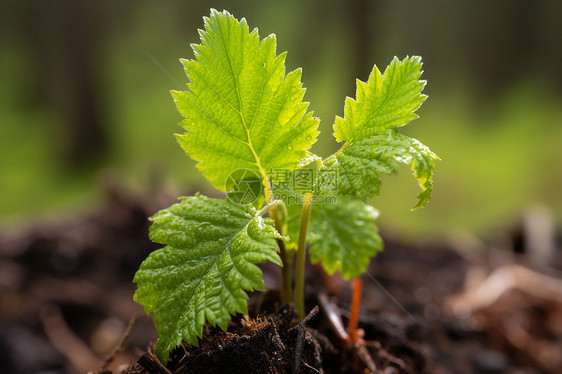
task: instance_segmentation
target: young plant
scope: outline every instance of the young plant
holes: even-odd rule
[[[186,91],[172,91],[176,105],[184,120],[180,123],[187,132],[176,136],[179,143],[215,188],[228,193],[226,200],[209,198],[201,195],[180,198],[179,202],[153,216],[149,235],[151,240],[166,246],[148,255],[133,279],[139,285],[134,298],[149,314],[154,313],[154,322],[158,332],[155,353],[165,364],[169,352],[183,341],[196,346],[206,323],[225,329],[232,315],[247,312],[247,292],[264,288],[258,263],[270,261],[282,267],[282,296],[284,303],[294,300],[300,316],[304,315],[304,262],[307,245],[312,263],[320,262],[328,273],[340,272],[345,279],[356,278],[365,272],[370,259],[383,247],[374,222],[378,213],[363,200],[379,194],[382,174],[396,174],[400,164],[410,165],[421,189],[415,209],[424,206],[430,198],[432,187],[432,174],[437,156],[421,143],[398,132],[397,128],[418,117],[415,112],[427,97],[421,93],[426,82],[420,80],[422,63],[419,57],[394,58],[383,75],[375,65],[367,82],[357,81],[356,99],[346,98],[343,118],[337,117],[333,127],[336,140],[344,143],[336,153],[324,160],[308,151],[317,138],[319,120],[307,111],[308,103],[302,101],[305,90],[300,82],[301,69],[285,74],[285,52],[277,56],[275,35],[271,35],[260,41],[257,29],[250,31],[245,19],[238,20],[228,13],[212,10],[210,17],[204,19],[205,29],[200,31],[201,44],[192,45],[196,60],[181,60],[189,81]],[[291,290],[293,276],[290,271],[296,254],[295,291]]]

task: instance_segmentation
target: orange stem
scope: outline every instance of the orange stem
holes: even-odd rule
[[[358,330],[357,331],[358,323],[358,319],[361,297],[362,286],[362,282],[360,278],[357,278],[351,281],[352,291],[352,299],[351,314],[348,327],[348,331],[351,343],[356,345],[359,341]]]

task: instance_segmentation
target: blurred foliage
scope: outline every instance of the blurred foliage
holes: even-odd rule
[[[27,0],[19,2],[1,1],[0,21],[0,119],[0,220],[6,222],[39,213],[67,211],[96,203],[100,198],[99,177],[109,171],[141,190],[146,190],[153,175],[186,189],[206,189],[204,181],[174,140],[179,118],[168,90],[183,89],[186,79],[178,58],[193,56],[188,44],[198,40],[196,29],[202,27],[202,17],[209,14],[209,8],[227,9],[237,17],[246,17],[251,27],[259,27],[261,36],[276,32],[280,51],[288,50],[287,69],[303,66],[303,85],[308,88],[305,98],[320,118],[323,134],[312,150],[326,157],[337,147],[329,131],[335,115],[342,115],[345,95],[354,96],[355,77],[365,80],[374,62],[383,68],[394,56],[422,55],[429,99],[419,112],[421,116],[405,133],[421,139],[442,158],[436,169],[434,199],[421,211],[409,212],[417,194],[415,185],[405,173],[385,180],[380,198],[370,202],[381,211],[380,225],[412,235],[424,231],[435,233],[457,228],[483,232],[517,222],[530,204],[543,201],[562,219],[562,175],[557,162],[562,159],[562,96],[561,2],[506,0],[492,2],[384,0],[320,1],[169,1],[85,1],[77,8],[71,0]],[[97,140],[98,148],[92,147],[94,134],[73,132],[69,117],[76,123],[99,123],[106,137]],[[74,116],[74,102],[92,101]],[[88,84],[89,95],[79,95],[83,77]],[[79,158],[81,148],[87,157]]]

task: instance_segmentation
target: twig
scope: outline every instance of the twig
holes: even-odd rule
[[[160,363],[156,356],[152,353],[145,353],[138,359],[137,363],[151,373],[156,374],[171,374],[170,370],[169,370]]]
[[[386,360],[396,365],[402,370],[406,370],[406,363],[401,359],[391,354],[385,349],[382,346],[379,341],[364,341],[365,346],[374,348],[377,352],[376,356],[383,360]]]
[[[297,342],[295,350],[292,374],[297,374],[301,363],[301,359],[304,346],[304,343],[307,325],[313,317],[314,318],[319,311],[319,307],[315,306],[310,312],[298,325],[298,331]]]
[[[320,293],[318,296],[319,301],[334,330],[342,341],[349,341],[349,335],[344,327],[344,326],[336,306],[329,300],[326,294]]]
[[[345,329],[336,305],[329,300],[326,294],[320,293],[318,297],[320,302],[327,317],[335,331],[342,341],[348,343],[351,341],[350,336]],[[358,339],[352,346],[358,356],[371,373],[377,373],[377,368],[368,351],[364,346],[365,342],[361,339]]]
[[[495,270],[478,286],[472,289],[467,290],[464,294],[452,298],[448,301],[448,305],[456,315],[466,315],[487,308],[493,304],[506,292],[512,289],[518,289],[528,294],[542,299],[556,302],[562,305],[562,281],[552,277],[538,273],[534,271],[519,265],[512,264],[503,266]]]
[[[128,338],[137,319],[139,314],[138,313],[134,313],[131,318],[128,325],[119,342],[113,349],[106,357],[100,371],[106,370],[108,365],[113,361],[117,353],[119,353],[124,347],[125,343]]]
[[[309,369],[310,370],[314,371],[316,373],[321,374],[322,372],[308,364],[309,363],[303,362],[302,361],[302,365]]]
[[[359,346],[355,346],[356,351],[358,356],[369,371],[369,373],[378,373],[376,365],[366,347],[362,345]]]
[[[59,307],[54,305],[47,305],[42,308],[40,316],[46,335],[59,352],[64,355],[69,362],[80,372],[87,372],[93,368],[98,367],[100,360],[78,336],[70,329],[65,320]]]
[[[550,342],[547,340],[541,340],[536,338],[530,334],[518,323],[514,317],[507,317],[502,321],[503,327],[502,332],[509,342],[523,353],[529,354],[541,366],[548,372],[558,372],[562,365],[562,359],[560,355],[562,344],[555,342],[557,341]]]

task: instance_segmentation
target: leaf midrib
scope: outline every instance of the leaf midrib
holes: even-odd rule
[[[246,143],[250,149],[254,157],[259,171],[262,176],[262,183],[266,191],[266,195],[268,195],[267,191],[269,187],[268,186],[268,181],[267,174],[265,170],[261,164],[260,159],[255,150],[252,143],[250,134],[249,129],[246,123],[242,109],[241,97],[239,87],[237,76],[233,68],[231,58],[223,31],[222,27],[219,23],[219,28],[221,37],[223,42],[222,44],[224,48],[228,63],[233,77],[238,99],[239,107],[238,112],[245,130],[246,131],[247,141]],[[243,43],[245,30],[241,27],[240,32],[242,33],[241,42],[243,49]],[[272,200],[271,192],[269,192],[268,200]],[[241,55],[243,59],[243,52]]]

